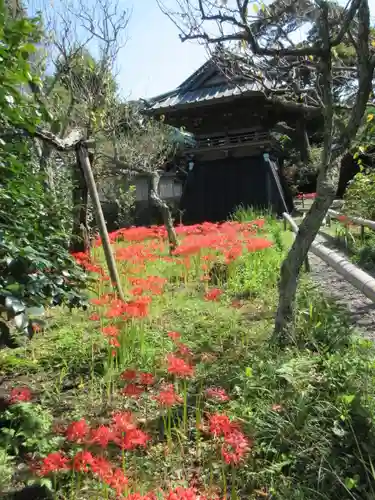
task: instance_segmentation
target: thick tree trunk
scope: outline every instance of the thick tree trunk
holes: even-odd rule
[[[171,212],[166,202],[160,198],[159,193],[159,188],[160,176],[158,172],[153,172],[151,178],[151,188],[150,197],[155,206],[158,207],[161,213],[165,227],[167,232],[170,251],[171,252],[176,248],[178,244],[177,237],[173,224]]]
[[[338,173],[341,157],[335,160],[335,165],[331,167],[329,174],[326,172],[322,174],[318,180],[317,196],[309,211],[300,226],[299,231],[289,252],[282,264],[280,273],[279,290],[279,302],[276,316],[275,325],[274,340],[281,344],[287,344],[289,340],[288,337],[288,329],[293,326],[292,324],[298,279],[301,268],[307,256],[309,249],[317,234],[321,226],[323,220],[335,197],[338,179]]]
[[[81,167],[79,158],[76,154],[77,161],[73,168],[73,189],[72,193],[73,203],[73,223],[70,250],[73,252],[84,252],[89,251],[90,245],[88,223],[88,191],[83,171]]]

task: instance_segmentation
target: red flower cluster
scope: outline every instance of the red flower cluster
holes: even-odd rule
[[[217,288],[213,288],[206,293],[204,297],[206,301],[216,301],[221,296],[223,292],[221,289]]]
[[[298,199],[312,199],[316,198],[317,193],[299,193],[297,196]]]
[[[224,461],[228,464],[238,465],[251,448],[251,443],[247,437],[241,432],[239,424],[235,422],[231,422],[227,415],[219,414],[215,414],[209,417],[209,431],[214,437],[221,438],[223,441],[221,449],[221,454]]]
[[[101,425],[96,428],[90,428],[84,419],[71,423],[67,428],[65,434],[67,440],[80,444],[97,445],[105,449],[111,441],[123,449],[130,450],[139,447],[145,447],[148,441],[151,439],[149,435],[137,428],[132,415],[130,412],[120,412],[113,415],[111,424],[109,426]]]
[[[194,367],[190,365],[183,359],[179,358],[172,354],[167,357],[168,367],[168,372],[178,377],[183,378],[191,378],[194,374]]]
[[[38,464],[33,464],[32,469],[40,476],[46,476],[52,473],[61,472],[70,470],[78,472],[88,473],[91,472],[115,491],[117,495],[121,495],[124,491],[128,484],[128,480],[121,469],[113,467],[111,463],[104,458],[99,456],[94,456],[90,451],[78,451],[71,460],[70,460],[60,452],[51,453],[47,456]]]
[[[9,402],[10,404],[14,404],[22,402],[28,402],[31,400],[32,396],[30,389],[25,387],[19,387],[11,390],[9,397]]]
[[[169,338],[170,338],[174,341],[176,341],[180,339],[181,335],[180,333],[173,331],[169,332],[167,333],[169,334],[167,334]]]
[[[167,500],[201,500],[204,498],[201,496],[197,496],[197,495],[194,489],[190,488],[185,489],[187,488],[178,487],[169,493],[165,498]]]
[[[148,372],[137,372],[136,370],[132,369],[126,369],[120,376],[121,380],[132,381],[130,382],[138,381],[141,385],[146,386],[152,385],[155,383],[155,379],[154,375]]]
[[[147,317],[149,305],[152,299],[148,297],[138,297],[137,299],[130,301],[124,302],[120,300],[113,300],[105,313],[105,317],[110,318],[120,318],[127,320],[133,318]]]
[[[186,235],[181,243],[174,252],[174,255],[187,256],[201,253],[203,250],[210,251],[214,248],[216,252],[223,254],[225,262],[231,262],[240,256],[243,251],[244,245],[248,247],[249,251],[254,251],[269,247],[272,244],[266,240],[262,239],[255,243],[251,244],[253,240],[257,230],[264,225],[263,219],[244,224],[236,222],[228,222],[221,224],[215,224],[205,223],[200,225],[192,226],[180,227],[178,231]]]
[[[212,387],[214,388],[210,388],[206,389],[205,393],[208,398],[222,402],[225,402],[230,400],[230,399],[224,388],[218,388]]]
[[[147,278],[129,277],[129,283],[135,287],[129,292],[135,296],[139,296],[147,292],[154,295],[160,295],[163,291],[164,286],[168,280],[157,276],[148,276]]]
[[[105,273],[103,268],[98,264],[93,262],[92,258],[89,253],[79,252],[75,253],[71,253],[71,255],[79,265],[85,269],[86,271],[100,275],[103,279],[109,279],[107,275]]]
[[[183,402],[183,400],[175,391],[173,384],[168,384],[164,389],[160,391],[158,395],[153,398],[162,406],[169,407],[170,407]]]

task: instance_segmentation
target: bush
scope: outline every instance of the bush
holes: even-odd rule
[[[357,173],[347,188],[344,199],[345,203],[345,211],[350,215],[358,216],[372,220],[375,220],[375,207],[374,203],[375,195],[375,173],[362,170],[361,172]]]
[[[3,89],[0,93],[0,124],[6,140],[0,138],[0,313],[5,313],[8,321],[13,318],[18,329],[31,334],[32,326],[26,311],[27,307],[38,307],[38,312],[34,309],[33,314],[42,312],[40,306],[66,302],[73,306],[81,303],[82,297],[80,290],[85,285],[85,275],[77,266],[67,251],[66,214],[64,207],[58,206],[46,187],[46,174],[36,160],[33,142],[26,137],[34,132],[44,111],[38,110],[29,102],[28,94],[19,90],[24,86],[29,85],[31,79],[36,86],[40,84],[38,77],[33,76],[29,61],[41,36],[39,20],[24,17],[15,19],[8,15],[4,4],[0,2],[0,26],[2,50],[2,63],[0,67],[0,78]],[[4,343],[10,344],[8,322],[0,322],[0,330]]]

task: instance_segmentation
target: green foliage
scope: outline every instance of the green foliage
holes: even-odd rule
[[[367,167],[363,158],[369,150],[373,146],[375,134],[375,108],[372,107],[368,109],[356,141],[354,151],[354,158],[360,166],[360,172],[356,174],[345,193],[345,209],[348,214],[355,215],[373,220],[375,219],[375,210],[373,201],[375,193],[375,174],[372,169]]]
[[[33,143],[19,132],[21,128],[33,133],[41,120],[42,112],[33,103],[25,85],[32,83],[37,86],[40,81],[38,76],[31,75],[30,58],[35,51],[35,44],[39,42],[41,34],[38,20],[25,18],[15,19],[7,15],[4,4],[0,3],[0,55],[2,59],[0,67],[0,119],[5,140],[0,138],[0,304],[10,320],[16,314],[16,326],[24,331],[29,331],[29,319],[21,307],[43,306],[66,301],[73,305],[79,304],[81,300],[79,289],[84,286],[85,276],[68,253],[64,211],[60,207],[60,213],[54,206],[54,197],[47,191],[45,174],[40,168],[33,153]]]
[[[10,485],[13,474],[13,458],[8,454],[6,450],[0,447],[0,491],[3,491]]]
[[[57,446],[58,438],[51,438],[52,425],[53,419],[50,413],[40,405],[28,403],[19,403],[11,405],[1,416],[0,445],[7,453],[14,456],[18,456],[20,452],[25,453],[30,452],[43,454],[47,454]]]
[[[135,204],[135,191],[136,189],[134,185],[129,185],[129,188],[123,188],[120,184],[117,189],[117,193],[115,201],[118,207],[118,212],[117,216],[116,221],[119,227],[126,227],[132,224],[134,219],[133,215]]]
[[[374,203],[375,195],[375,173],[370,170],[363,169],[358,173],[357,173],[351,182],[346,191],[344,199],[345,201],[345,212],[349,214],[372,220],[375,220],[375,207]]]
[[[35,128],[41,116],[41,112],[34,107],[33,102],[24,91],[29,84],[40,85],[40,78],[32,73],[29,60],[36,50],[36,45],[40,40],[42,33],[40,26],[39,19],[23,17],[15,18],[11,17],[3,1],[0,1],[0,38],[1,42],[0,51],[0,97],[1,121],[3,126],[20,126],[32,132]]]

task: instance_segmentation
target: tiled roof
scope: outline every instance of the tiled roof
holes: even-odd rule
[[[192,104],[223,98],[233,97],[247,93],[257,92],[261,92],[261,86],[257,83],[247,83],[239,85],[222,85],[196,89],[197,90],[183,91],[180,87],[174,91],[155,98],[149,101],[150,107],[149,109],[154,110],[170,108],[177,106]]]

